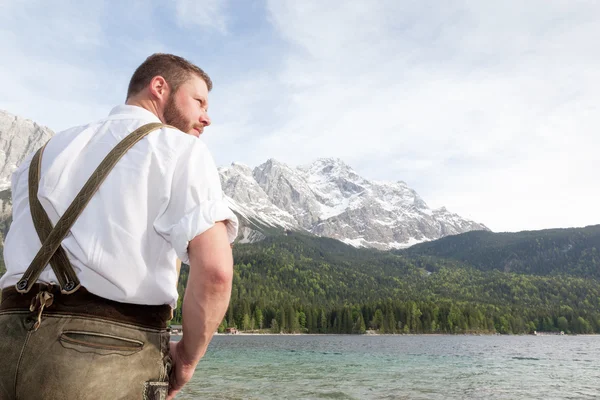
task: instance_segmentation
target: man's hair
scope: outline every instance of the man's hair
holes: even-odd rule
[[[212,89],[212,82],[210,78],[202,69],[183,58],[172,54],[156,53],[148,57],[135,71],[130,81],[127,94],[127,99],[137,94],[150,84],[151,80],[156,76],[162,76],[166,81],[171,89],[172,93],[176,92],[180,85],[187,81],[194,74],[203,79],[206,84],[209,91]]]

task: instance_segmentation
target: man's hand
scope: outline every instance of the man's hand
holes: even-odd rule
[[[172,361],[172,367],[170,377],[169,393],[168,394],[167,400],[172,400],[181,389],[192,377],[197,364],[193,363],[191,364],[184,358],[183,347],[180,343],[171,341],[170,344],[170,353]]]

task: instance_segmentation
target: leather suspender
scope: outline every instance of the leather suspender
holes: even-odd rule
[[[58,279],[62,294],[70,294],[79,289],[80,283],[61,243],[74,223],[112,169],[124,154],[139,141],[152,131],[168,126],[161,123],[149,123],[135,130],[116,145],[102,161],[81,189],[73,201],[54,227],[38,199],[37,194],[40,176],[41,160],[45,145],[34,155],[29,170],[29,194],[30,208],[34,224],[42,245],[40,249],[26,271],[23,276],[15,286],[17,291],[21,293],[27,293],[35,284],[41,273],[49,263]]]
[[[52,224],[47,214],[40,203],[37,195],[38,191],[41,169],[41,161],[46,144],[37,151],[32,159],[29,171],[29,205],[34,225],[41,242],[43,243],[49,235],[53,228]],[[79,281],[75,272],[69,261],[66,253],[63,247],[59,246],[50,261],[51,266],[58,280],[60,287],[66,290],[70,287],[73,292],[79,285]],[[73,289],[70,285],[74,285]]]

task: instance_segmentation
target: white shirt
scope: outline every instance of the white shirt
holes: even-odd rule
[[[212,227],[216,221],[227,221],[228,238],[232,243],[237,234],[238,221],[224,199],[218,172],[211,154],[202,140],[171,128],[164,128],[151,133],[131,148],[115,166],[75,223],[62,244],[83,286],[92,293],[105,298],[121,302],[153,305],[168,304],[175,308],[178,296],[177,289],[176,257],[189,263],[187,248],[190,240]],[[54,226],[99,163],[118,142],[137,128],[149,122],[161,122],[154,114],[140,107],[122,105],[114,108],[106,119],[59,133],[50,140],[43,154],[38,197]],[[21,278],[41,246],[30,212],[28,194],[28,170],[33,154],[29,154],[12,176],[13,221],[5,241],[4,256],[7,271],[0,281],[0,288],[12,287]],[[38,278],[43,282],[57,282],[56,276],[49,265]]]

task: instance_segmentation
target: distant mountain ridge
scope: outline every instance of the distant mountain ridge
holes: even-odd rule
[[[370,181],[360,176],[349,166],[339,159],[326,158],[317,160],[309,165],[293,168],[272,158],[254,169],[242,164],[235,163],[228,167],[220,168],[223,189],[231,206],[241,217],[244,223],[243,235],[253,232],[260,237],[261,226],[291,230],[305,231],[315,235],[334,238],[357,247],[371,247],[383,250],[407,247],[411,245],[473,230],[489,230],[486,226],[461,217],[444,208],[430,209],[420,196],[403,181],[393,182]],[[253,241],[244,236],[241,241]]]
[[[513,233],[469,232],[459,235],[442,238],[436,241],[419,244],[407,249],[394,251],[395,254],[407,256],[429,256],[438,258],[455,260],[483,271],[495,270],[510,273],[538,275],[567,275],[600,279],[600,224],[579,228],[567,228],[517,232]]]
[[[411,245],[473,230],[489,230],[485,225],[461,217],[443,208],[430,209],[420,196],[403,181],[391,182],[370,181],[360,176],[349,166],[339,159],[326,158],[317,160],[311,164],[294,168],[271,158],[254,169],[237,162],[219,169],[222,184],[227,200],[242,222],[238,241],[243,243],[260,241],[268,235],[279,235],[289,231],[299,231],[319,236],[334,238],[357,247],[369,247],[385,250],[407,247]],[[10,176],[23,159],[43,145],[54,133],[48,128],[0,110],[0,191],[6,191],[0,198],[1,219],[9,218],[11,212],[10,195]]]

